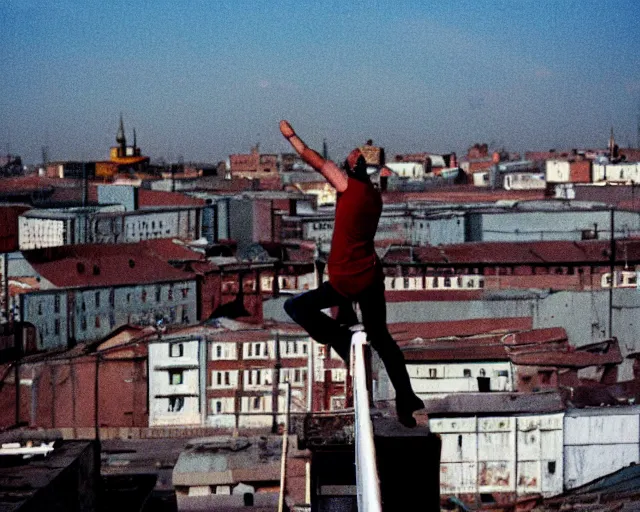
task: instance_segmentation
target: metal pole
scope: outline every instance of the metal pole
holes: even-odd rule
[[[290,382],[285,382],[285,388],[286,392],[285,397],[285,418],[283,432],[282,447],[280,481],[280,492],[278,506],[278,512],[283,512],[286,477],[286,468],[288,445],[289,421],[291,387]]]
[[[314,372],[314,367],[313,354],[314,344],[312,339],[310,337],[308,346],[307,377],[307,412],[313,412],[313,394]]]
[[[311,505],[311,464],[308,460],[305,464],[305,503]]]
[[[377,471],[373,427],[370,415],[369,400],[369,394],[367,388],[364,353],[364,349],[367,343],[365,332],[359,331],[352,334],[352,354],[355,424],[355,445],[356,477],[358,510],[370,512],[380,512],[382,508],[379,480]]]
[[[611,283],[609,289],[609,300],[608,337],[612,339],[613,305],[613,290],[616,285],[615,274],[616,250],[615,233],[615,226],[614,215],[615,209],[612,208],[610,214],[610,269]]]

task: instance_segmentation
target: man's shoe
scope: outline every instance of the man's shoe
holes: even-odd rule
[[[417,396],[414,393],[408,400],[396,398],[396,409],[399,422],[406,427],[413,428],[418,424],[412,414],[416,411],[424,408],[424,402]]]

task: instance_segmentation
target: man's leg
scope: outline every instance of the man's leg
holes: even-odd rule
[[[413,391],[402,352],[390,334],[386,322],[386,304],[384,294],[384,283],[380,280],[359,295],[358,300],[361,310],[363,324],[369,340],[372,346],[380,357],[383,363],[396,392],[396,408],[400,422],[411,427],[417,424],[412,416],[413,412],[424,407],[424,403]]]
[[[337,292],[328,282],[324,282],[318,288],[288,299],[284,305],[284,309],[292,319],[306,330],[313,339],[320,343],[331,346],[347,364],[349,363],[351,332],[346,326],[322,312],[321,310],[332,307],[347,308],[352,305],[348,300]]]

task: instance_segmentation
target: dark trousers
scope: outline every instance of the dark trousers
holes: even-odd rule
[[[353,302],[357,302],[360,308],[363,325],[369,341],[380,357],[395,389],[397,400],[410,400],[414,395],[406,368],[404,357],[399,347],[388,331],[386,320],[386,304],[384,294],[384,283],[380,280],[353,298],[347,298],[341,295],[327,282],[322,283],[318,288],[290,298],[285,302],[284,309],[292,319],[306,330],[313,339],[334,349],[347,364],[349,364],[352,331],[348,328],[359,321],[353,310]],[[336,319],[325,314],[321,310],[337,306],[339,313]]]

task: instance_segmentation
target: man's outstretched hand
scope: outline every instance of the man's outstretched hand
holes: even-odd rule
[[[295,133],[295,132],[288,121],[284,120],[280,121],[280,130],[283,136],[288,139],[296,134]]]

